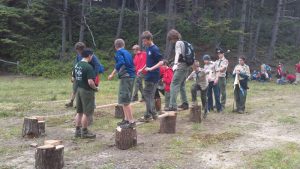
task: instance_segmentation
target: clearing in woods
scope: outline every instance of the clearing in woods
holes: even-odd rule
[[[40,144],[46,139],[62,139],[65,146],[65,168],[101,168],[105,169],[116,168],[120,169],[127,168],[151,168],[155,169],[190,168],[284,168],[300,168],[300,86],[292,85],[279,86],[273,83],[264,83],[250,82],[250,88],[247,100],[247,114],[232,114],[233,92],[231,82],[227,86],[228,100],[225,113],[221,114],[211,112],[201,124],[195,124],[188,121],[189,111],[179,112],[177,123],[177,134],[158,134],[159,122],[154,122],[138,126],[138,146],[129,150],[121,151],[114,146],[114,131],[119,120],[114,118],[114,107],[99,108],[95,113],[95,119],[91,130],[97,134],[97,138],[93,140],[73,139],[73,117],[76,109],[66,109],[64,106],[71,90],[71,85],[66,79],[49,79],[7,76],[0,78],[0,162],[0,168],[34,168],[34,156],[35,148],[29,147],[30,144],[35,142]],[[46,136],[36,139],[25,139],[21,137],[21,130],[24,116],[32,116],[35,115],[46,116]],[[118,81],[102,81],[100,90],[96,95],[97,105],[116,103]],[[141,117],[146,106],[142,103],[133,105],[135,118]],[[187,91],[189,91],[191,82],[189,82]]]

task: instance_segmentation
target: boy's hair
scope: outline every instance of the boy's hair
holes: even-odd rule
[[[240,56],[239,59],[242,59],[245,63],[246,60],[245,56]]]
[[[116,39],[114,43],[114,46],[117,48],[124,48],[125,47],[125,43],[123,39]]]
[[[75,50],[81,50],[81,51],[85,49],[86,47],[86,45],[82,42],[77,42],[75,45]]]
[[[149,31],[144,31],[142,34],[142,39],[151,40],[153,40],[153,36],[151,32]]]
[[[90,56],[91,55],[93,55],[93,51],[90,49],[84,49],[81,55],[82,55],[83,58],[86,58]]]
[[[167,35],[167,38],[169,41],[174,40],[179,40],[183,37],[181,35],[177,30],[173,29],[169,31]]]
[[[140,50],[140,46],[136,44],[137,45],[135,45],[131,48],[134,49]]]

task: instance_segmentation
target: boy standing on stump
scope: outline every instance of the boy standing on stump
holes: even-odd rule
[[[225,109],[226,99],[226,74],[228,65],[228,61],[225,57],[223,49],[219,48],[216,51],[217,54],[219,58],[215,63],[216,65],[217,78],[218,84],[220,91],[220,101],[223,110]]]
[[[138,75],[139,74],[144,70],[148,72],[145,76],[144,98],[145,99],[146,107],[146,111],[143,118],[139,120],[143,122],[148,122],[151,120],[151,116],[155,121],[158,118],[157,113],[155,109],[155,99],[154,101],[155,94],[160,78],[160,69],[159,67],[163,65],[162,56],[159,49],[153,42],[153,38],[152,34],[148,31],[144,31],[146,32],[143,32],[142,37],[143,44],[147,47],[146,51],[147,55],[146,64],[143,68],[138,71]]]
[[[94,111],[95,91],[98,91],[98,86],[97,88],[94,82],[95,74],[95,73],[92,66],[88,63],[92,60],[93,53],[90,49],[87,49],[83,50],[82,55],[83,59],[75,65],[75,70],[74,68],[73,76],[75,79],[78,86],[76,100],[77,115],[76,116],[76,126],[75,137],[88,138],[94,138],[97,136],[94,134],[89,132],[87,128],[88,126],[88,116],[93,114]]]
[[[122,128],[133,128],[137,125],[136,124],[133,117],[132,109],[130,104],[131,100],[135,77],[135,69],[132,58],[131,54],[126,50],[124,49],[125,45],[125,43],[123,39],[116,39],[114,43],[115,48],[116,52],[115,59],[116,65],[115,63],[115,68],[111,74],[109,75],[108,80],[112,80],[112,79],[116,73],[118,73],[118,77],[120,80],[119,87],[118,100],[118,104],[119,104],[123,105],[124,117],[124,119],[120,122],[117,124]]]
[[[196,106],[198,105],[197,98],[197,92],[200,91],[201,93],[201,97],[202,107],[204,111],[203,119],[204,118],[206,118],[208,110],[207,107],[207,93],[208,81],[206,76],[207,72],[204,69],[200,68],[200,62],[195,60],[193,67],[193,71],[188,77],[186,80],[194,79],[195,81],[191,88],[192,102],[192,106]]]
[[[239,64],[235,66],[233,73],[234,78],[235,76],[234,87],[234,97],[236,104],[236,110],[233,111],[237,112],[241,114],[244,113],[245,109],[246,98],[247,94],[248,86],[248,82],[250,75],[250,71],[249,66],[245,64],[245,57],[241,56],[240,58],[239,56]]]

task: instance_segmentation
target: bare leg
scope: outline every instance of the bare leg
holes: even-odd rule
[[[124,114],[125,116],[125,120],[129,121],[131,123],[135,122],[134,121],[132,113],[132,109],[130,104],[126,104],[128,105],[123,105]]]
[[[82,123],[81,124],[82,118],[82,114],[77,113],[75,117],[76,128],[77,127],[81,127]]]

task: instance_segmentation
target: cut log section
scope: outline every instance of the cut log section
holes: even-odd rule
[[[124,114],[123,107],[122,105],[116,105],[115,108],[115,118],[119,118],[123,119],[124,118]]]
[[[62,169],[64,166],[64,146],[62,145],[55,146],[53,145],[48,145],[50,144],[38,147],[37,148],[35,154],[35,168],[38,169]]]
[[[197,123],[201,123],[201,106],[193,106],[190,110],[190,121]]]
[[[166,113],[165,113],[159,116],[160,122],[160,128],[159,132],[162,133],[176,133],[176,120],[177,116],[176,112],[168,112]]]
[[[45,134],[45,121],[38,121],[39,135],[44,136]]]
[[[116,134],[115,139],[116,147],[122,150],[126,150],[137,145],[137,133],[136,128],[133,128],[123,129],[119,127],[117,127],[116,130]]]
[[[25,117],[24,120],[22,132],[22,136],[25,137],[25,136],[29,138],[39,137],[40,133],[39,130],[38,119],[33,117]]]
[[[55,146],[62,145],[63,141],[62,143],[62,140],[45,140],[44,143],[44,145],[51,145]]]
[[[158,98],[156,99],[155,100],[155,108],[157,112],[159,112],[160,115],[161,113],[161,100],[162,99]]]

